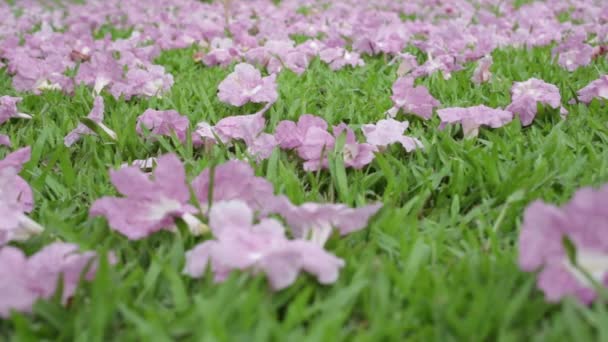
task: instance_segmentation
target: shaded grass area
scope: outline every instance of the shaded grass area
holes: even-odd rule
[[[62,145],[63,136],[92,108],[92,97],[86,88],[78,88],[72,98],[53,91],[39,96],[25,94],[21,109],[36,116],[32,121],[13,121],[0,127],[0,132],[11,135],[14,146],[32,145],[32,160],[22,173],[34,189],[36,202],[35,219],[47,227],[44,234],[20,246],[31,253],[52,240],[64,240],[101,252],[114,251],[120,260],[116,267],[103,263],[94,282],[82,284],[73,300],[64,308],[57,299],[38,303],[32,316],[16,314],[0,324],[0,336],[21,339],[85,340],[130,339],[171,340],[343,340],[373,341],[386,340],[585,340],[608,339],[608,315],[602,302],[588,308],[568,300],[558,305],[546,304],[534,285],[535,275],[519,272],[516,263],[518,229],[525,206],[536,198],[558,203],[566,201],[578,187],[608,182],[608,116],[605,104],[567,105],[571,115],[563,122],[555,109],[543,108],[532,126],[524,128],[516,121],[498,130],[482,130],[478,139],[464,140],[457,126],[439,132],[437,116],[426,122],[411,117],[409,134],[423,140],[426,149],[409,154],[395,146],[377,158],[369,167],[359,171],[345,170],[334,162],[331,169],[317,173],[304,173],[296,156],[277,150],[270,159],[255,167],[257,174],[266,177],[295,203],[307,201],[339,201],[355,206],[378,200],[386,204],[367,229],[341,239],[333,238],[326,247],[347,262],[336,285],[323,287],[304,275],[291,287],[279,293],[271,293],[263,277],[236,273],[219,286],[208,277],[196,281],[181,275],[185,252],[200,241],[182,229],[176,234],[161,232],[143,241],[131,242],[109,230],[104,219],[87,219],[90,203],[104,195],[116,195],[106,171],[127,161],[175,151],[185,162],[190,180],[203,169],[234,157],[245,158],[243,145],[228,151],[218,146],[206,153],[168,138],[153,142],[135,135],[135,120],[146,108],[175,109],[190,118],[192,125],[202,120],[213,123],[229,115],[253,113],[260,108],[254,104],[236,108],[220,103],[216,96],[217,85],[230,71],[193,63],[191,49],[164,52],[158,59],[176,78],[171,94],[161,99],[115,100],[106,95],[106,124],[119,134],[116,143],[88,136],[69,150]],[[269,133],[283,119],[293,120],[305,112],[323,116],[331,125],[344,121],[355,127],[381,119],[391,104],[391,87],[396,77],[396,66],[387,66],[382,58],[366,58],[366,67],[333,72],[316,59],[302,77],[287,71],[278,76],[280,98],[267,114]],[[569,74],[551,61],[550,47],[529,50],[505,49],[494,51],[493,82],[474,88],[470,81],[473,64],[446,81],[439,74],[420,80],[445,107],[484,104],[495,107],[509,104],[511,82],[536,77],[559,86],[565,104],[575,91],[608,71],[605,59]],[[5,73],[0,74],[0,94],[15,94]]]

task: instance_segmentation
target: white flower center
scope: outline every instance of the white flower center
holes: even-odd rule
[[[578,267],[586,272],[596,281],[602,283],[604,277],[608,271],[608,254],[591,250],[581,250],[577,252],[577,263]],[[573,265],[569,260],[565,260],[564,263],[568,271],[583,285],[591,287],[593,286],[585,274]]]

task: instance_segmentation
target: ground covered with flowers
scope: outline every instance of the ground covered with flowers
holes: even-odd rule
[[[0,45],[0,339],[51,340],[345,340],[608,340],[608,142],[608,5],[599,0],[497,1],[200,1],[195,0],[50,2],[27,0],[0,3]]]

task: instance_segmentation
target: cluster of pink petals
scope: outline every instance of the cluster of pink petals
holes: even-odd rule
[[[103,124],[104,114],[104,101],[102,96],[96,96],[94,100],[94,104],[92,109],[87,118],[91,120],[91,122],[95,124],[107,134],[114,139],[116,139],[116,133],[109,128]],[[81,122],[77,127],[65,136],[64,141],[65,146],[70,147],[79,140],[85,135],[95,135],[95,132]]]
[[[438,110],[437,113],[441,120],[440,130],[442,129],[448,124],[460,123],[465,137],[476,136],[480,126],[486,126],[494,128],[498,128],[507,124],[513,120],[513,114],[509,111],[491,108],[483,105],[468,107],[464,108],[460,107],[447,108]]]
[[[26,215],[33,210],[34,204],[33,194],[32,190],[25,180],[18,175],[24,165],[30,158],[31,151],[29,147],[21,149],[6,156],[0,163],[0,245],[3,245],[10,241],[22,241],[42,232],[44,228]]]
[[[241,106],[249,102],[258,103],[274,103],[277,99],[278,95],[276,87],[276,73],[266,77],[262,77],[260,71],[250,64],[242,63],[235,66],[235,70],[222,81],[218,87],[218,98],[223,102],[236,106]]]
[[[310,241],[299,239],[291,240],[286,237],[285,229],[277,219],[265,218],[254,224],[254,212],[243,202],[235,200],[213,204],[209,216],[209,225],[216,239],[203,242],[187,253],[184,272],[193,277],[202,277],[209,264],[213,272],[215,281],[219,282],[224,281],[233,270],[248,270],[255,273],[260,272],[265,273],[273,290],[279,290],[289,286],[295,281],[301,270],[314,275],[321,284],[329,284],[334,282],[338,279],[339,271],[344,265],[344,261],[325,251],[322,247]]]
[[[5,146],[10,147],[11,145],[10,137],[6,135],[2,134],[0,134],[0,145],[1,145]]]
[[[506,109],[519,117],[522,125],[527,126],[531,124],[535,118],[537,113],[537,107],[539,103],[556,109],[560,109],[560,113],[564,116],[568,113],[565,108],[561,106],[561,97],[558,87],[535,78],[522,82],[514,82],[511,91],[512,100],[510,105]]]
[[[331,47],[323,50],[319,53],[319,57],[323,62],[327,63],[332,70],[338,70],[348,65],[353,67],[364,66],[365,62],[361,58],[359,54],[355,52],[350,52],[344,48],[338,47]]]
[[[275,132],[275,138],[279,146],[284,149],[295,149],[300,158],[304,160],[303,168],[308,171],[313,171],[328,167],[328,155],[334,152],[336,145],[336,139],[345,134],[345,141],[341,151],[337,151],[342,155],[345,166],[359,169],[369,164],[373,160],[375,148],[372,144],[357,142],[354,132],[348,126],[343,123],[333,127],[333,134],[327,131],[328,125],[322,118],[307,114],[300,117],[297,123],[287,120],[281,121],[278,125]]]
[[[599,189],[585,188],[578,190],[570,202],[560,207],[538,201],[529,205],[524,214],[524,220],[519,238],[519,264],[522,269],[529,272],[540,271],[537,283],[549,302],[556,302],[567,296],[578,298],[582,303],[591,303],[597,296],[596,286],[608,287],[608,215],[604,205],[608,199],[608,185]],[[564,241],[569,241],[574,248],[574,255],[570,255]]]
[[[148,109],[138,117],[137,121],[136,130],[140,135],[144,135],[144,129],[148,131],[153,135],[170,137],[174,135],[182,142],[186,142],[190,123],[187,117],[180,114],[174,110],[160,110]]]
[[[335,227],[343,235],[363,229],[370,218],[378,212],[382,205],[374,204],[354,209],[341,204],[306,203],[298,206],[291,203],[285,196],[275,195],[272,184],[264,178],[256,176],[250,165],[241,161],[231,161],[204,171],[190,183],[200,208],[190,205],[190,188],[185,176],[184,167],[176,156],[170,154],[158,157],[156,169],[150,174],[143,173],[138,166],[126,166],[117,171],[111,171],[111,179],[117,190],[126,197],[105,197],[95,201],[90,210],[91,216],[105,216],[110,227],[131,239],[140,239],[162,229],[174,229],[176,219],[182,219],[194,234],[200,234],[210,229],[215,239],[206,241],[188,252],[185,272],[195,277],[202,276],[209,263],[217,281],[223,281],[232,270],[245,270],[266,273],[273,288],[280,289],[292,284],[301,270],[314,274],[322,284],[335,282],[344,262],[322,249]],[[271,214],[281,215],[289,224],[295,240],[287,239],[287,230],[278,220],[267,217]],[[194,215],[198,214],[209,217],[209,228]],[[255,218],[259,218],[259,223],[255,224]]]
[[[73,296],[81,277],[87,280],[92,280],[96,272],[96,261],[97,257],[94,252],[79,252],[76,245],[65,243],[56,242],[48,245],[28,258],[21,250],[10,246],[0,247],[0,297],[0,317],[8,318],[12,311],[29,313],[37,300],[51,298],[56,292],[61,280],[62,291],[61,297],[64,304]]]
[[[589,103],[595,98],[599,99],[608,100],[608,75],[604,75],[599,78],[591,82],[586,86],[578,91],[578,100],[583,103]]]
[[[433,108],[440,106],[440,102],[431,95],[426,87],[422,86],[414,86],[414,79],[410,77],[401,77],[394,83],[392,88],[393,94],[391,98],[393,101],[394,106],[388,111],[388,114],[393,117],[397,114],[400,109],[405,113],[417,115],[421,118],[426,120],[430,119],[433,113]]]
[[[587,36],[586,32],[579,32],[572,35],[559,45],[553,49],[553,55],[558,55],[558,63],[565,69],[571,72],[582,66],[585,66],[591,63],[594,51],[594,48],[584,42]]]

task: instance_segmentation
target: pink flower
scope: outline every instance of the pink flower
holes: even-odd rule
[[[0,145],[4,145],[5,146],[10,147],[11,145],[10,137],[6,135],[2,134],[0,134]]]
[[[256,114],[233,116],[226,117],[217,122],[213,129],[220,138],[224,144],[228,144],[233,140],[243,140],[246,142],[251,142],[264,130],[266,122],[263,113],[256,113]]]
[[[608,75],[604,75],[599,78],[591,82],[586,86],[578,91],[578,100],[583,103],[589,103],[595,98],[601,99],[608,100]]]
[[[359,54],[355,52],[350,52],[343,48],[334,48],[330,47],[325,49],[321,51],[319,55],[321,60],[329,65],[332,70],[338,70],[348,65],[353,67],[364,66],[365,62],[361,58]]]
[[[13,200],[18,201],[24,212],[32,212],[34,204],[34,199],[32,191],[27,182],[19,176],[16,176],[14,180],[14,192],[7,191],[5,194],[7,196],[11,195],[11,201]],[[21,171],[24,164],[30,160],[31,152],[31,147],[25,147],[7,155],[3,160],[0,160],[0,171],[8,169],[12,169],[11,173],[17,173]]]
[[[549,106],[555,109],[560,108],[562,115],[566,115],[567,111],[561,105],[561,96],[558,88],[554,85],[535,78],[532,78],[524,82],[515,82],[511,90],[512,102],[506,109],[519,117],[523,126],[527,126],[531,124],[537,113],[537,103],[541,103]]]
[[[471,79],[473,83],[478,84],[488,82],[491,78],[492,74],[489,68],[492,66],[493,60],[491,54],[480,59],[478,62]]]
[[[10,241],[23,241],[29,239],[31,236],[39,234],[43,231],[43,227],[28,217],[26,213],[32,211],[32,194],[28,184],[17,175],[18,168],[2,165],[0,168],[0,194],[0,246],[5,244]],[[1,162],[7,162],[6,159]]]
[[[584,303],[589,303],[597,297],[592,283],[585,273],[601,285],[608,286],[608,216],[604,206],[608,198],[608,185],[598,189],[584,188],[577,191],[570,202],[560,207],[537,201],[528,206],[525,212],[519,240],[519,265],[525,271],[532,272],[540,270],[537,285],[545,294],[547,301],[556,302],[567,296],[574,296]],[[564,244],[565,239],[569,240],[575,249],[573,258],[569,257],[568,252]]]
[[[62,281],[62,301],[64,305],[74,294],[82,275],[87,280],[92,280],[96,272],[96,261],[91,267],[87,268],[97,257],[94,252],[79,253],[76,245],[65,243],[56,242],[47,246],[35,254],[28,258],[19,249],[10,246],[0,247],[0,300],[0,317],[8,318],[12,310],[29,313],[37,299],[49,299],[55,294],[60,278]],[[87,269],[87,274],[81,274]]]
[[[461,123],[463,131],[465,137],[476,136],[478,133],[478,128],[481,126],[488,126],[494,128],[502,127],[513,120],[513,114],[509,111],[492,108],[482,105],[464,108],[460,107],[447,108],[438,110],[437,113],[441,120],[441,124],[440,129],[442,129],[448,124]]]
[[[221,101],[236,106],[241,106],[249,102],[260,103],[273,103],[277,100],[278,96],[276,88],[276,75],[274,74],[266,77],[262,77],[260,72],[251,65],[246,63],[241,63],[235,66],[235,71],[229,75],[226,79],[221,82],[218,88],[219,91],[218,96]]]
[[[184,143],[187,139],[187,135],[189,126],[189,121],[187,117],[180,115],[176,110],[166,110],[162,111],[151,109],[147,109],[143,114],[138,117],[137,122],[137,131],[141,136],[144,133],[143,129],[144,127],[154,135],[165,136],[172,136],[174,133],[180,141]]]
[[[116,133],[109,128],[103,124],[104,114],[104,101],[102,96],[96,96],[94,102],[93,108],[87,117],[89,119],[110,136],[111,138],[116,139]],[[92,130],[85,125],[80,123],[77,127],[65,136],[64,141],[65,146],[69,147],[79,140],[84,135],[96,134]]]
[[[560,66],[571,72],[582,66],[585,66],[591,63],[594,51],[593,47],[584,43],[587,35],[584,31],[580,33],[572,35],[562,43],[553,49],[552,55],[558,55],[558,62]]]
[[[175,219],[180,218],[187,224],[193,234],[201,234],[204,230],[202,223],[192,215],[198,211],[189,204],[190,194],[183,165],[174,154],[161,155],[157,160],[157,166],[151,175],[144,173],[136,165],[109,172],[113,184],[124,197],[104,197],[95,201],[90,210],[90,216],[105,216],[111,228],[133,240],[140,239],[162,229],[170,229],[174,227]]]
[[[301,146],[305,136],[310,128],[315,127],[319,128],[322,130],[327,130],[328,126],[324,119],[310,114],[303,114],[298,120],[297,125],[294,121],[284,120],[279,122],[275,130],[275,137],[280,147],[284,149],[293,149]]]
[[[333,127],[333,132],[336,139],[342,134],[345,134],[345,142],[341,152],[346,167],[351,167],[356,169],[360,169],[372,162],[374,155],[375,146],[367,143],[357,143],[354,132],[346,124],[342,123]]]
[[[257,211],[264,215],[272,212],[274,208],[282,206],[284,199],[275,196],[273,186],[269,181],[264,178],[255,176],[254,170],[247,162],[233,160],[217,166],[213,170],[206,169],[192,181],[192,188],[204,212],[215,203],[226,201],[236,200],[244,202],[253,210]],[[212,190],[212,194],[208,193]]]
[[[393,92],[392,98],[394,107],[389,110],[388,113],[393,118],[401,108],[406,113],[414,114],[426,120],[431,118],[434,107],[440,106],[440,102],[435,99],[429,92],[427,88],[423,86],[414,86],[414,79],[410,77],[401,77],[394,83],[392,88]]]
[[[28,114],[20,113],[16,105],[23,100],[20,97],[2,96],[0,98],[0,125],[12,118],[16,118],[31,119],[32,117]]]
[[[305,161],[303,166],[305,171],[314,171],[328,167],[328,162],[327,157],[329,153],[333,152],[335,145],[335,137],[325,130],[315,126],[309,128],[297,149],[298,155]]]
[[[283,226],[275,219],[263,219],[257,224],[253,224],[254,213],[245,203],[238,201],[217,203],[212,207],[209,221],[210,227],[216,239],[204,242],[187,252],[184,273],[196,278],[203,277],[209,264],[214,274],[215,282],[223,282],[233,270],[249,271],[253,273],[262,272],[266,274],[273,290],[279,290],[287,287],[295,281],[300,271],[305,271],[314,275],[321,284],[330,284],[337,280],[340,268],[344,267],[344,261],[330,254],[314,243],[302,240],[287,240]]]
[[[369,219],[377,213],[383,204],[373,204],[358,208],[351,208],[342,204],[331,204],[305,203],[299,206],[289,205],[282,208],[280,212],[290,226],[295,237],[299,239],[307,239],[320,246],[324,245],[335,228],[339,231],[340,235],[345,235],[362,229],[366,227]]]
[[[214,66],[218,65],[223,67],[227,67],[229,65],[234,61],[240,57],[238,50],[234,46],[232,39],[228,38],[222,38],[216,37],[210,42],[211,49],[208,53],[203,55],[202,60],[205,65],[210,66]]]
[[[367,124],[363,125],[362,130],[366,138],[368,143],[376,147],[376,150],[381,151],[385,150],[390,145],[396,143],[400,143],[408,153],[419,148],[423,148],[422,144],[418,139],[409,137],[404,135],[405,130],[409,127],[409,123],[407,121],[401,122],[391,119],[379,120],[376,124]]]

